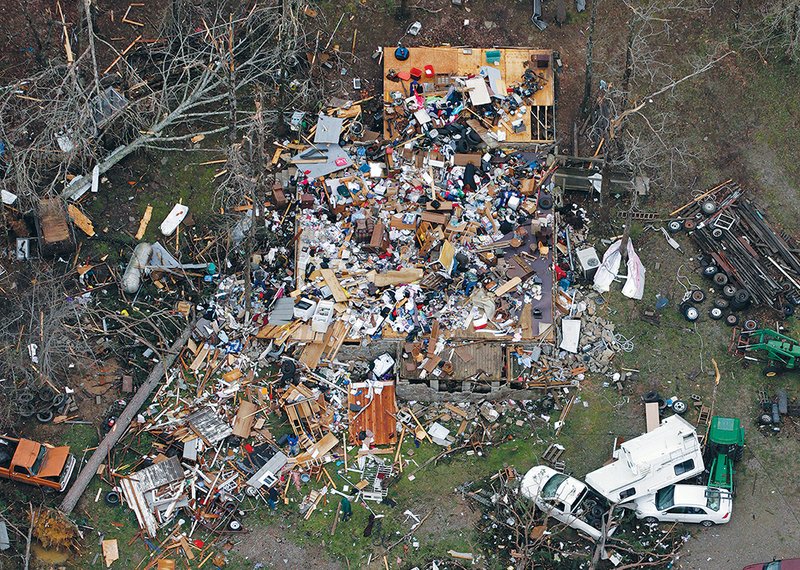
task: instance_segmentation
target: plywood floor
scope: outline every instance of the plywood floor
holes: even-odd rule
[[[383,388],[380,394],[376,393],[373,400],[369,404],[369,390],[365,384],[352,384],[348,395],[348,411],[352,403],[361,406],[368,406],[359,414],[349,411],[349,430],[351,442],[356,443],[359,431],[369,429],[374,433],[375,444],[381,446],[396,443],[396,420],[397,408],[394,382],[382,382]]]
[[[423,69],[427,65],[433,65],[436,76],[460,76],[477,75],[483,66],[494,67],[500,71],[502,79],[507,87],[512,87],[520,81],[531,57],[540,54],[545,54],[552,57],[552,51],[523,48],[471,48],[444,46],[430,47],[410,47],[409,59],[399,62],[394,56],[395,46],[384,47],[384,78],[392,68],[397,72],[409,71],[413,68]],[[555,103],[554,76],[552,64],[545,70],[534,69],[544,76],[544,87],[531,97],[533,105],[553,107]],[[513,143],[545,142],[533,138],[531,126],[532,114],[530,111],[523,116],[526,128],[522,133],[512,133],[509,124],[506,130],[506,141]],[[395,82],[384,79],[384,101],[389,102],[393,91],[402,91],[407,94],[409,86],[405,83]],[[489,64],[486,60],[486,52],[496,50],[502,54],[498,64]],[[432,83],[436,80],[422,78],[422,83]],[[390,137],[390,133],[384,132],[385,137]]]

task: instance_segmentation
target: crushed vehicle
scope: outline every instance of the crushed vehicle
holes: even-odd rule
[[[0,436],[0,477],[56,490],[60,492],[65,489],[69,482],[76,464],[76,458],[71,454],[68,446],[56,447],[26,439],[19,439],[6,436]]]
[[[732,495],[727,490],[699,485],[671,485],[653,494],[639,499],[635,502],[636,508],[635,513],[637,517],[648,523],[665,522],[676,522],[700,524],[706,527],[730,522],[732,513]]]
[[[606,500],[580,481],[546,466],[539,465],[530,469],[522,479],[520,491],[522,495],[533,501],[539,510],[594,540],[599,540],[602,535],[601,529],[604,517],[608,511],[608,504]],[[615,531],[617,526],[611,526],[606,535],[611,536]]]
[[[585,480],[587,484],[610,502],[619,504],[632,502],[639,498],[654,494],[659,490],[702,473],[705,469],[701,446],[694,426],[678,415],[673,415],[663,420],[659,427],[643,435],[621,443],[613,452],[613,462],[587,474]]]

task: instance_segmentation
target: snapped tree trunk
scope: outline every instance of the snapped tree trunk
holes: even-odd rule
[[[593,47],[596,19],[599,0],[594,0],[592,4],[588,34],[587,35],[586,60],[584,91],[581,107],[581,112],[584,119],[589,115],[591,108],[591,96],[593,80]]]

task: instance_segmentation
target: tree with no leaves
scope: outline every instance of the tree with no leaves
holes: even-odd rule
[[[91,184],[91,170],[96,167],[101,175],[127,156],[145,148],[187,150],[192,140],[227,131],[232,141],[237,131],[250,125],[252,117],[237,99],[250,97],[257,86],[277,92],[291,80],[294,97],[303,98],[312,86],[304,59],[308,28],[299,23],[305,1],[293,0],[228,8],[207,9],[187,0],[169,2],[157,41],[136,40],[129,51],[102,72],[97,72],[93,44],[115,49],[97,36],[72,64],[54,64],[33,76],[0,89],[0,139],[6,143],[10,172],[2,182],[3,188],[19,195],[23,209],[42,195],[60,193],[67,198]],[[279,110],[263,110],[265,124],[276,120]]]

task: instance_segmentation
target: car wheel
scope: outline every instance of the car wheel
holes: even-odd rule
[[[711,264],[704,268],[702,272],[703,276],[707,278],[712,279],[718,274],[719,270],[715,265]]]
[[[708,527],[715,526],[713,525],[716,524],[709,520],[705,520],[700,523],[703,527]]]
[[[688,409],[687,403],[681,400],[678,400],[674,402],[672,407],[674,412],[679,415],[683,415]]]
[[[688,305],[684,308],[683,312],[685,319],[690,322],[695,322],[699,317],[699,311],[693,305]]]
[[[676,233],[682,230],[683,228],[683,223],[680,221],[675,220],[670,222],[669,221],[667,228],[670,233]]]
[[[694,303],[701,303],[705,300],[706,296],[704,292],[700,289],[696,289],[691,292],[691,298]]]
[[[710,309],[709,314],[710,318],[714,320],[718,320],[722,318],[723,317],[723,313],[722,309],[715,307],[714,307]]]
[[[717,298],[719,299],[715,299],[713,303],[715,307],[721,309],[725,309],[729,307],[729,302],[727,299],[721,298]]]
[[[725,286],[728,282],[728,276],[724,272],[720,271],[715,273],[712,278],[715,284],[719,286]]]
[[[653,517],[647,517],[642,520],[647,524],[655,524],[659,522],[657,518]]]
[[[733,299],[737,291],[736,287],[729,283],[728,284],[724,286],[722,290],[723,296],[729,299]]]
[[[738,316],[734,314],[730,314],[725,317],[725,321],[727,325],[732,327],[737,325],[739,321]]]

